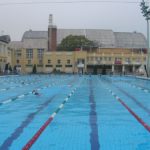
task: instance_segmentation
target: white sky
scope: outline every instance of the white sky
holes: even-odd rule
[[[146,36],[146,22],[141,13],[140,7],[138,3],[114,3],[117,1],[115,0],[110,0],[115,2],[104,2],[105,0],[102,2],[96,2],[68,3],[56,3],[40,4],[8,5],[1,5],[2,3],[17,2],[56,2],[55,0],[0,0],[0,35],[5,34],[9,34],[12,41],[17,40],[21,40],[22,36],[25,31],[30,29],[34,30],[47,31],[49,14],[53,14],[54,20],[54,24],[56,24],[58,28],[64,28],[69,29],[73,28],[91,29],[111,29],[116,32],[131,32],[135,31],[144,33]],[[123,1],[132,2],[140,2],[140,0],[117,0],[121,2]],[[57,0],[57,2],[67,1],[74,1],[72,0]],[[73,0],[76,1],[82,1],[80,0]],[[101,0],[96,0],[99,1],[103,1]]]

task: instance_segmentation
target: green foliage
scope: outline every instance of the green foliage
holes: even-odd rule
[[[73,51],[78,48],[81,48],[90,47],[94,46],[94,42],[89,40],[83,36],[76,36],[70,35],[68,36],[62,40],[62,42],[58,45],[57,50],[60,51],[66,50],[67,51]]]

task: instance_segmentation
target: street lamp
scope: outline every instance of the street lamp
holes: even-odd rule
[[[148,52],[147,57],[147,62],[146,66],[147,64],[147,68],[148,78],[150,75],[150,50],[149,35],[149,27],[150,13],[150,9],[148,5],[147,6],[144,0],[142,0],[142,2],[140,4],[143,16],[144,16],[147,22],[147,48]]]

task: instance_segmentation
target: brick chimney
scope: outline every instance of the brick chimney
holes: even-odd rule
[[[56,51],[57,45],[57,28],[54,24],[53,26],[53,15],[51,14],[49,15],[49,19],[48,34],[48,51]]]

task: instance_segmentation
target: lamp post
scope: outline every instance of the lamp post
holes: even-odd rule
[[[150,49],[149,34],[149,27],[150,13],[150,8],[149,7],[144,0],[142,0],[142,2],[140,4],[143,16],[144,16],[147,22],[147,51],[148,49],[147,56],[147,61],[146,65],[148,76],[149,78],[150,74]]]

